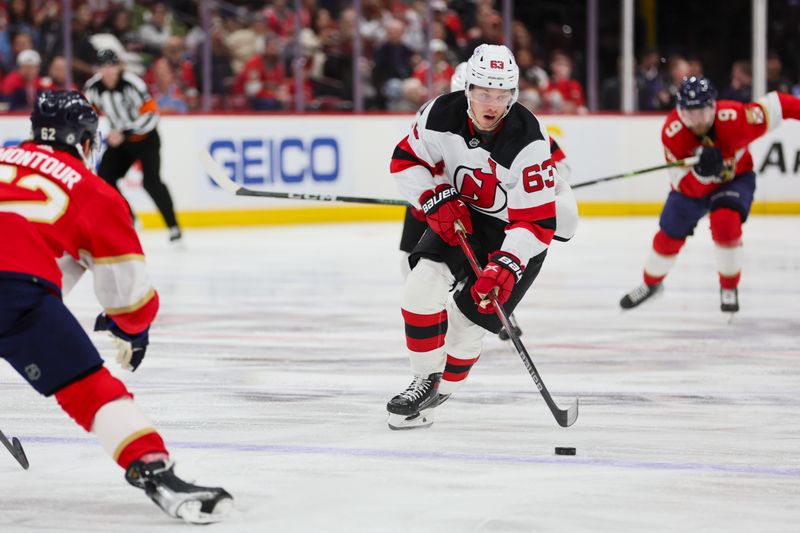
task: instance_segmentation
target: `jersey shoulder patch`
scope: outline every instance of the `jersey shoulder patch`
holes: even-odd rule
[[[505,168],[510,168],[514,160],[524,148],[536,141],[544,141],[545,137],[542,132],[542,125],[535,115],[519,103],[515,103],[505,118],[502,130],[498,133],[498,137],[491,154],[492,159]]]

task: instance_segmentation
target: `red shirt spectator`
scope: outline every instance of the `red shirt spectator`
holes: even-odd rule
[[[3,95],[11,110],[27,110],[32,109],[37,93],[43,89],[39,75],[41,59],[38,53],[34,50],[23,50],[17,57],[17,70],[11,72],[3,81]]]
[[[584,90],[578,81],[572,78],[572,60],[568,55],[562,52],[555,52],[551,60],[551,68],[552,76],[544,92],[544,99],[547,105],[547,110],[552,112],[567,113],[586,112]]]

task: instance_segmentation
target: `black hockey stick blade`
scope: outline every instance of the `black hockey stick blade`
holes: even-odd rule
[[[17,437],[12,437],[12,441],[10,443],[5,435],[0,430],[0,440],[12,455],[26,471],[29,467],[29,463],[25,453],[19,440]]]
[[[316,201],[354,203],[401,206],[409,206],[408,202],[402,200],[345,196],[308,194],[304,193],[290,193],[255,190],[241,186],[232,181],[225,171],[206,150],[201,150],[200,155],[201,164],[206,172],[220,188],[238,196],[264,197],[273,198]]]

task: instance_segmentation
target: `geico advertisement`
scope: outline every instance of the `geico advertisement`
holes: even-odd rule
[[[160,122],[162,177],[172,191],[178,210],[230,209],[239,207],[249,209],[294,203],[283,200],[234,197],[215,186],[200,165],[198,155],[201,150],[209,151],[235,182],[248,187],[287,192],[308,192],[387,197],[399,197],[388,169],[393,147],[407,132],[414,116],[285,116],[164,116]],[[565,151],[572,168],[572,182],[578,182],[660,164],[663,160],[660,133],[664,118],[659,116],[569,116],[542,116],[542,120]],[[788,120],[750,146],[759,178],[755,199],[761,201],[800,201],[800,122]],[[579,189],[576,193],[579,201],[648,202],[663,201],[669,188],[668,179],[663,171]],[[152,203],[141,187],[141,173],[135,164],[120,184],[120,188],[137,209],[153,210]],[[0,145],[13,145],[28,137],[31,125],[25,117],[0,117]],[[101,130],[108,131],[103,120]]]

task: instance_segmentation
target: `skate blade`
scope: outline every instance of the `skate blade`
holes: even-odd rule
[[[203,502],[195,500],[186,502],[179,507],[176,514],[187,523],[196,524],[208,524],[218,522],[226,518],[230,513],[233,507],[233,500],[229,497],[222,497],[216,504],[210,513],[201,511]]]
[[[434,423],[433,408],[430,409],[424,409],[415,415],[410,416],[398,415],[390,413],[388,420],[388,425],[391,430],[403,430],[430,427]]]

